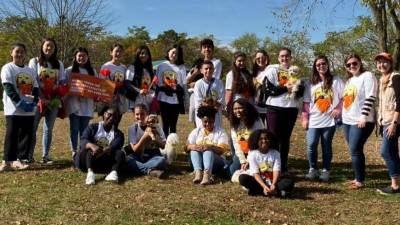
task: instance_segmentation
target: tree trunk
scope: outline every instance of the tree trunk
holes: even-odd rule
[[[367,2],[372,12],[373,17],[375,22],[375,29],[378,36],[378,43],[380,50],[380,51],[384,51],[386,52],[388,51],[387,42],[387,24],[386,5],[386,0],[371,0]]]
[[[393,68],[394,66],[395,70],[398,70],[400,66],[400,21],[396,13],[396,7],[392,4],[391,0],[388,0],[387,2],[390,18],[391,18],[394,25],[395,37],[395,42],[393,52],[393,58],[394,62],[393,63]]]

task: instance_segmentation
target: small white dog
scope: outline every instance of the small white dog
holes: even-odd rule
[[[298,91],[301,84],[301,80],[299,76],[300,74],[300,68],[297,66],[290,66],[290,67],[288,70],[288,74],[289,76],[288,81],[286,85],[288,85],[292,86],[292,89],[287,98],[291,99],[295,99]]]
[[[179,143],[179,138],[177,134],[176,133],[173,133],[169,134],[166,140],[165,148],[164,149],[160,149],[161,153],[161,154],[165,156],[168,164],[171,165],[172,163],[176,158],[176,150]]]

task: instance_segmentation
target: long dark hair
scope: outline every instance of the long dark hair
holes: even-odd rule
[[[344,65],[346,66],[348,60],[352,59],[350,58],[355,58],[359,61],[360,65],[360,73],[362,73],[366,71],[364,67],[363,68],[363,64],[361,58],[359,57],[360,56],[354,53],[352,53],[350,54],[346,57],[344,61]],[[346,70],[346,82],[349,79],[354,75],[350,73],[350,72]]]
[[[79,73],[79,69],[80,65],[79,64],[76,60],[76,56],[79,52],[83,52],[87,54],[88,58],[88,59],[84,66],[82,67],[85,68],[88,72],[88,74],[94,76],[95,74],[93,67],[92,68],[91,64],[88,51],[87,49],[83,47],[80,47],[76,49],[74,53],[74,56],[72,68],[72,72],[77,73]]]
[[[137,48],[134,61],[133,63],[134,67],[134,72],[135,76],[134,79],[136,78],[138,84],[140,84],[143,76],[143,69],[145,69],[149,72],[151,79],[154,77],[154,73],[153,69],[152,58],[150,51],[150,50],[147,45],[142,45]],[[143,65],[140,59],[140,54],[142,50],[146,50],[148,55],[148,59]]]
[[[256,130],[251,133],[249,138],[248,141],[249,146],[251,150],[257,150],[259,149],[259,145],[258,144],[261,134],[266,134],[269,144],[269,148],[276,145],[277,141],[277,139],[275,135],[270,131],[266,129],[258,129],[260,130]]]
[[[313,73],[311,79],[311,84],[315,85],[321,81],[321,78],[317,70],[316,66],[316,62],[321,59],[324,60],[327,65],[328,68],[325,74],[324,75],[324,80],[323,89],[326,90],[330,90],[332,87],[333,80],[333,76],[330,71],[329,62],[328,58],[324,55],[320,55],[316,57],[313,63]]]
[[[54,39],[46,37],[47,38],[44,38],[41,44],[40,53],[39,57],[38,58],[39,65],[46,68],[47,66],[48,68],[48,62],[51,64],[54,69],[60,69],[60,64],[57,57],[58,49],[57,45]],[[43,46],[45,43],[46,42],[52,42],[54,45],[54,51],[52,55],[47,59],[45,54],[43,51]]]
[[[259,73],[260,68],[256,62],[255,59],[252,67],[252,75],[253,77],[257,77],[258,71]],[[263,54],[266,58],[266,63],[267,61],[266,66],[270,65],[269,64],[270,60],[268,53],[264,50],[260,49],[256,51],[255,56],[259,53]]]
[[[166,57],[165,57],[168,61],[170,60],[168,54],[170,50],[176,48],[177,52],[177,58],[175,62],[175,64],[179,66],[179,65],[183,65],[184,63],[183,54],[183,50],[181,46],[177,44],[174,44],[173,46],[168,49],[166,53]]]
[[[237,58],[242,57],[247,58],[246,54],[242,52],[238,52],[234,53],[234,59],[231,68],[233,75],[232,93],[239,93],[239,94],[243,93],[246,89],[249,91],[251,97],[255,95],[255,90],[251,75],[249,71],[245,68],[242,69],[236,66],[235,62],[236,62]],[[240,74],[242,73],[246,78],[245,78]]]
[[[244,98],[240,98],[236,100],[235,100],[231,106],[229,117],[230,123],[232,128],[233,126],[234,130],[238,129],[240,123],[240,119],[235,116],[233,110],[234,104],[237,103],[242,106],[243,106],[244,110],[245,118],[244,125],[245,123],[246,128],[250,129],[259,118],[259,114],[255,107],[246,99]]]

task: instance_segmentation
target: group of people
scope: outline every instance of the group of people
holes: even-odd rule
[[[127,67],[120,62],[125,51],[121,44],[114,44],[110,50],[111,60],[103,65],[98,74],[91,64],[88,50],[83,47],[76,49],[72,65],[66,69],[57,57],[57,44],[52,38],[45,38],[42,43],[39,56],[31,59],[25,66],[26,46],[18,43],[11,46],[12,61],[2,67],[1,78],[4,91],[3,98],[6,129],[3,160],[0,171],[28,168],[33,161],[38,125],[44,116],[42,155],[41,163],[51,164],[50,149],[54,123],[57,117],[69,116],[70,126],[70,144],[74,165],[87,173],[86,184],[91,185],[96,183],[95,173],[107,173],[106,181],[118,181],[120,173],[146,174],[161,178],[166,178],[165,170],[173,161],[178,140],[176,133],[179,114],[185,113],[185,104],[189,103],[189,119],[196,128],[189,133],[185,147],[194,175],[193,182],[204,185],[211,184],[216,175],[229,176],[233,182],[238,182],[252,195],[269,195],[285,196],[292,191],[294,184],[289,175],[288,162],[290,138],[301,107],[301,125],[307,132],[307,153],[309,165],[305,178],[311,180],[329,181],[332,157],[332,141],[338,124],[343,123],[345,138],[350,151],[355,179],[348,184],[351,189],[362,189],[365,184],[365,166],[364,145],[378,121],[383,137],[381,153],[388,167],[391,185],[377,191],[384,194],[399,193],[400,161],[398,150],[400,99],[400,75],[393,69],[393,57],[387,53],[380,53],[375,58],[376,68],[381,74],[379,85],[374,74],[365,70],[360,57],[355,54],[348,55],[344,63],[348,76],[341,78],[331,73],[327,56],[317,56],[312,67],[312,74],[308,81],[301,81],[300,76],[301,72],[297,66],[291,65],[292,53],[289,48],[280,48],[278,56],[279,64],[271,65],[267,51],[260,50],[255,53],[252,70],[247,69],[247,55],[242,52],[235,52],[230,71],[226,74],[225,85],[221,78],[222,62],[214,57],[214,45],[211,39],[203,39],[200,43],[201,56],[187,73],[184,63],[182,47],[176,44],[166,51],[166,59],[154,72],[150,49],[144,45],[137,49],[134,62]],[[69,81],[72,73],[107,79],[115,83],[115,91],[111,103],[97,102],[92,98],[68,95]],[[118,128],[123,115],[131,110],[136,122],[128,128],[128,145],[124,147],[124,133]],[[222,128],[223,115],[228,118],[230,125],[230,135]],[[322,169],[318,168],[318,144],[321,140],[322,151]],[[89,124],[95,111],[103,118],[101,122]],[[378,118],[375,103],[379,97]],[[161,117],[161,127],[158,121],[158,113]]]

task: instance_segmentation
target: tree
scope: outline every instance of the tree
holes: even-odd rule
[[[4,0],[0,6],[0,15],[2,16],[0,32],[11,33],[15,34],[17,40],[26,44],[31,55],[36,55],[39,50],[42,38],[49,36],[56,39],[59,50],[59,56],[62,61],[66,61],[72,55],[71,48],[87,44],[100,35],[105,35],[104,28],[109,22],[109,16],[105,10],[105,0],[93,0],[89,1],[85,0]]]
[[[238,39],[233,40],[231,45],[235,50],[243,52],[249,57],[251,57],[261,46],[261,41],[257,36],[255,33],[246,33],[237,38]]]

